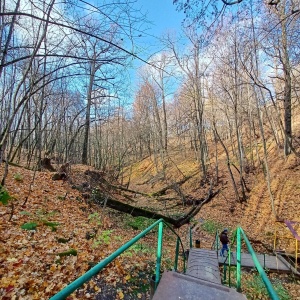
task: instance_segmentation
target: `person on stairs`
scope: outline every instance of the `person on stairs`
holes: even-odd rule
[[[224,253],[226,250],[228,253],[229,249],[228,246],[229,242],[228,233],[228,229],[226,228],[221,232],[220,236],[220,240],[222,244],[222,247],[220,252],[220,256],[225,256]]]

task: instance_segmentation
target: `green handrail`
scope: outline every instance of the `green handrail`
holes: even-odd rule
[[[182,246],[184,255],[184,270],[185,268],[185,254],[184,250],[183,245],[179,237],[169,225],[165,223],[163,219],[160,219],[154,223],[137,235],[114,252],[109,256],[101,261],[95,266],[67,286],[62,290],[52,297],[51,296],[50,300],[62,300],[66,298],[78,288],[82,286],[85,282],[89,281],[92,277],[99,273],[100,271],[117,257],[129,248],[148,233],[156,226],[159,225],[158,236],[157,260],[156,263],[155,286],[156,287],[158,283],[160,274],[161,257],[162,249],[163,227],[163,223],[167,225],[176,235],[179,238],[181,246]]]
[[[228,272],[229,273],[228,276],[228,284],[230,288],[231,286],[231,250],[229,247],[228,256],[228,263],[229,267]]]
[[[183,273],[187,272],[186,271],[186,255],[183,244],[180,237],[169,224],[164,221],[164,223],[177,237],[177,242],[179,242],[181,246],[183,254],[184,263],[183,268]],[[178,260],[179,252],[179,245],[177,249],[177,244],[176,246],[175,259],[174,266],[174,270],[177,271]]]
[[[241,234],[251,255],[256,268],[260,275],[267,289],[269,295],[272,300],[279,300],[279,298],[271,283],[259,261],[256,255],[254,250],[251,245],[246,235],[241,227],[239,227],[237,233],[237,243],[242,244],[238,241],[241,239]]]
[[[216,234],[217,247],[217,251],[219,251],[219,233],[217,229]]]
[[[237,230],[237,236],[236,234],[237,242],[237,249],[236,253],[237,261],[236,266],[237,264],[236,277],[237,287],[237,291],[241,292],[241,236],[240,232],[242,232],[239,230],[240,226]]]
[[[236,242],[236,286],[237,291],[241,291],[241,253],[242,237],[245,242],[249,252],[250,253],[255,266],[267,289],[270,299],[275,300],[279,300],[279,298],[271,283],[259,261],[252,246],[247,237],[245,233],[241,227],[238,227],[235,231],[233,235],[232,244]],[[224,262],[224,274],[223,281],[226,282],[226,266],[225,264],[228,257],[228,266],[229,264],[228,272],[229,270],[228,282],[229,288],[231,285],[231,276],[230,272],[231,264],[231,250],[229,247],[228,256]],[[265,267],[265,260],[264,265]]]
[[[218,257],[219,245],[219,234],[218,230],[216,230],[215,237],[215,238],[211,247],[212,250],[216,250],[217,251],[217,255]]]
[[[180,241],[179,237],[177,237],[176,248],[175,255],[174,270],[177,271],[178,263],[179,247]]]
[[[156,290],[159,281],[160,273],[161,258],[162,254],[162,250],[163,232],[163,222],[160,222],[159,225],[158,235],[157,250],[157,254],[156,269],[155,284],[155,288]]]
[[[225,284],[227,277],[226,278],[227,267],[226,262],[228,258],[228,286],[231,287],[231,251],[230,246],[227,252],[227,256],[224,261],[223,264],[223,281]]]

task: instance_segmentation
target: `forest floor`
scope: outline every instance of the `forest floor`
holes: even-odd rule
[[[93,189],[97,188],[97,182],[86,174],[87,166],[73,165],[68,181],[53,181],[51,172],[36,172],[10,165],[5,187],[12,199],[5,205],[0,205],[0,299],[48,299],[52,296],[132,238],[154,221],[141,218],[134,218],[129,215],[96,205],[86,194],[92,195]],[[234,200],[233,192],[225,166],[221,166],[219,183],[213,188],[220,193],[203,207],[190,224],[196,225],[193,238],[201,240],[201,247],[210,249],[213,242],[216,229],[228,228],[231,234],[237,225],[241,225],[251,240],[255,242],[255,251],[266,252],[265,244],[272,247],[274,230],[276,226],[282,234],[286,231],[273,217],[270,201],[263,174],[258,172],[248,177],[247,182],[250,191],[246,202],[238,203]],[[68,299],[149,299],[149,281],[155,270],[157,235],[155,230],[121,255],[86,284],[71,295]],[[169,170],[173,170],[168,180],[162,181],[152,161],[144,159],[131,168],[129,189],[145,192],[157,191],[167,184],[180,180],[182,176],[195,175],[180,187],[181,191],[191,199],[198,199],[204,197],[211,186],[207,183],[201,183],[200,177],[197,173],[197,165],[189,158],[176,163],[170,162]],[[274,208],[278,218],[292,220],[300,222],[300,185],[298,180],[300,173],[300,165],[298,159],[292,156],[286,161],[275,159],[272,168],[273,179],[271,188],[274,194]],[[179,215],[189,208],[178,205],[175,210],[166,210],[170,202],[178,202],[178,188],[167,192],[163,201],[153,200],[149,205],[149,199],[137,195],[126,200],[133,205],[147,207],[152,206],[168,214]],[[289,274],[279,274],[272,273],[270,277],[282,299],[300,299],[300,287],[298,279]],[[269,299],[254,271],[243,272],[242,289],[249,299]],[[170,230],[166,229],[164,235],[162,269],[172,269],[176,240]],[[188,247],[188,223],[176,231],[182,237],[185,247]],[[279,246],[289,252],[293,251],[293,245],[281,239]],[[124,199],[124,192],[111,192],[116,199]],[[0,170],[0,177],[2,177],[4,166],[2,163]],[[124,182],[128,181],[129,175],[124,174]]]

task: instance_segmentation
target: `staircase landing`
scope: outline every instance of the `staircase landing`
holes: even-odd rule
[[[256,254],[257,258],[260,263],[262,267],[267,269],[270,271],[274,271],[278,272],[287,273],[291,272],[291,266],[287,263],[289,262],[283,262],[284,259],[281,257],[273,255],[261,254]],[[244,267],[249,268],[253,268],[255,267],[251,254],[247,253],[241,253],[241,266]],[[236,265],[237,261],[236,253],[232,251],[231,256],[231,265]],[[225,263],[228,264],[228,259],[229,258],[220,256],[218,257],[219,261],[219,265],[223,265],[225,261]]]

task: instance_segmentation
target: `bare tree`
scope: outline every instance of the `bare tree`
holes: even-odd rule
[[[203,45],[200,38],[194,29],[191,29],[186,32],[188,38],[191,43],[191,47],[188,53],[181,55],[176,48],[174,41],[168,36],[168,45],[179,67],[184,75],[183,77],[183,81],[185,97],[189,98],[193,106],[192,113],[195,124],[196,134],[199,145],[199,159],[204,180],[206,179],[207,171],[207,146],[205,137],[204,120],[204,103],[205,103],[203,95],[203,81],[207,67],[207,62],[201,61],[201,50]]]

